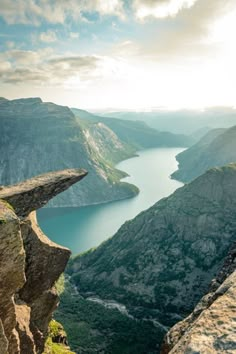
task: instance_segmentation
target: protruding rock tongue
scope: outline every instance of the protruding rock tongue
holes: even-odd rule
[[[0,189],[0,198],[6,201],[13,207],[15,212],[18,216],[23,217],[27,216],[31,212],[40,208],[46,204],[51,199],[58,194],[64,191],[87,175],[87,171],[80,169],[69,169],[65,170],[46,173],[42,175],[32,178],[20,183]]]

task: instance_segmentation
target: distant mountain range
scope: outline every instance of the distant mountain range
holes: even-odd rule
[[[220,166],[233,162],[236,162],[236,125],[228,129],[216,129],[209,132],[197,143],[188,149],[177,155],[176,159],[179,163],[178,170],[172,174],[172,178],[177,179],[183,182],[188,182],[199,176],[203,173],[208,169],[213,167]]]
[[[110,112],[102,114],[104,117],[111,117],[126,120],[137,120],[146,122],[151,127],[161,131],[166,131],[178,134],[184,134],[196,136],[196,139],[200,137],[209,130],[216,128],[228,128],[236,124],[236,109],[229,107],[213,107],[201,111],[187,110],[170,111],[162,110],[147,112]],[[202,135],[198,134],[202,131]]]

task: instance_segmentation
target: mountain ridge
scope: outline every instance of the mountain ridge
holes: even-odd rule
[[[120,139],[124,142],[130,144],[134,144],[136,149],[141,149],[157,147],[185,147],[190,146],[194,143],[194,139],[190,137],[183,134],[176,134],[165,131],[159,131],[151,127],[143,121],[138,120],[134,121],[130,120],[124,120],[116,118],[109,117],[97,116],[86,111],[71,108],[75,115],[85,120],[93,122],[102,122],[115,132]]]
[[[219,129],[213,130],[209,132],[197,143],[188,149],[177,155],[175,159],[179,162],[178,170],[173,173],[171,177],[186,183],[191,181],[195,178],[199,176],[203,173],[208,169],[217,166],[222,166],[226,164],[236,162],[236,126],[232,127],[227,129]]]

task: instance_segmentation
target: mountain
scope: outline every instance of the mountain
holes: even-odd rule
[[[159,131],[148,126],[145,122],[137,120],[138,121],[119,119],[108,117],[103,117],[94,115],[86,111],[73,108],[72,110],[75,115],[81,119],[90,122],[102,123],[109,127],[118,136],[120,140],[126,143],[133,145],[137,149],[143,149],[157,147],[186,147],[191,146],[195,142],[194,138],[181,134],[174,134],[167,131]]]
[[[1,132],[0,149],[0,184],[5,185],[15,183],[38,174],[55,170],[83,166],[89,173],[87,179],[78,186],[74,186],[68,191],[55,198],[49,205],[54,206],[78,206],[126,198],[133,196],[138,193],[137,187],[120,181],[126,174],[114,168],[115,163],[134,155],[135,149],[127,144],[121,142],[114,132],[102,123],[94,123],[89,126],[81,125],[69,108],[50,103],[45,103],[39,98],[20,99],[11,101],[3,98],[0,101],[0,128]]]
[[[45,343],[48,336],[48,326],[58,302],[58,296],[54,285],[65,268],[71,253],[69,249],[59,246],[48,239],[37,225],[35,210],[46,204],[49,200],[75,183],[82,180],[87,174],[86,170],[70,169],[41,175],[13,186],[4,187],[0,189],[0,354],[43,354]],[[52,341],[56,339],[51,330],[49,335],[51,343],[47,342],[47,346],[50,345],[57,349],[56,353],[72,353],[65,346],[53,345]]]
[[[229,107],[213,107],[203,110],[180,110],[176,111],[158,110],[147,112],[111,112],[100,114],[106,117],[111,117],[126,120],[140,120],[146,122],[149,126],[158,130],[171,132],[177,134],[184,134],[191,135],[200,129],[228,128],[236,124],[236,112],[235,108]]]
[[[90,315],[82,316],[84,324],[83,328],[90,328],[91,340],[97,341],[92,334],[92,329],[100,331],[111,339],[120,333],[120,328],[113,328],[109,331],[110,318],[115,315],[109,309],[109,302],[117,303],[126,311],[126,315],[142,328],[142,321],[153,325],[156,334],[156,349],[154,349],[152,334],[146,347],[136,353],[159,353],[163,335],[163,331],[191,312],[196,304],[207,291],[210,283],[221,267],[228,252],[235,240],[236,230],[236,163],[224,167],[211,169],[191,183],[184,186],[167,198],[163,199],[150,208],[124,224],[112,238],[106,241],[98,248],[76,257],[71,260],[67,269],[72,286],[84,298],[81,303],[77,296],[77,304],[72,306],[73,310],[69,321],[63,308],[69,308],[71,300],[65,300],[59,317],[67,329],[68,322],[78,321],[82,312],[89,308],[91,314],[91,298],[99,303],[103,304],[103,318],[107,325],[103,323],[96,327],[97,320]],[[126,348],[125,353],[132,353],[133,348],[130,343],[130,349]],[[133,344],[134,335],[129,338]],[[74,332],[73,342],[77,338]]]
[[[172,174],[172,178],[183,181],[184,182],[188,182],[192,180],[203,173],[208,169],[212,167],[218,166],[222,166],[232,162],[236,162],[236,126],[226,129],[216,129],[211,131],[204,136],[199,142],[188,149],[177,155],[176,159],[179,163],[178,170]]]

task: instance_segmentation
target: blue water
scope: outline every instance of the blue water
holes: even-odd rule
[[[183,184],[169,178],[170,174],[177,169],[177,164],[175,157],[178,153],[184,150],[179,148],[155,148],[138,152],[139,156],[124,161],[118,164],[117,168],[126,172],[130,175],[123,180],[135,184],[140,189],[140,193],[134,198],[113,202],[77,208],[54,208],[42,209],[37,212],[38,222],[45,234],[52,240],[57,243],[70,248],[73,254],[81,253],[93,247],[97,246],[102,242],[113,235],[125,221],[131,219],[141,212],[149,207],[162,198],[168,196]]]

